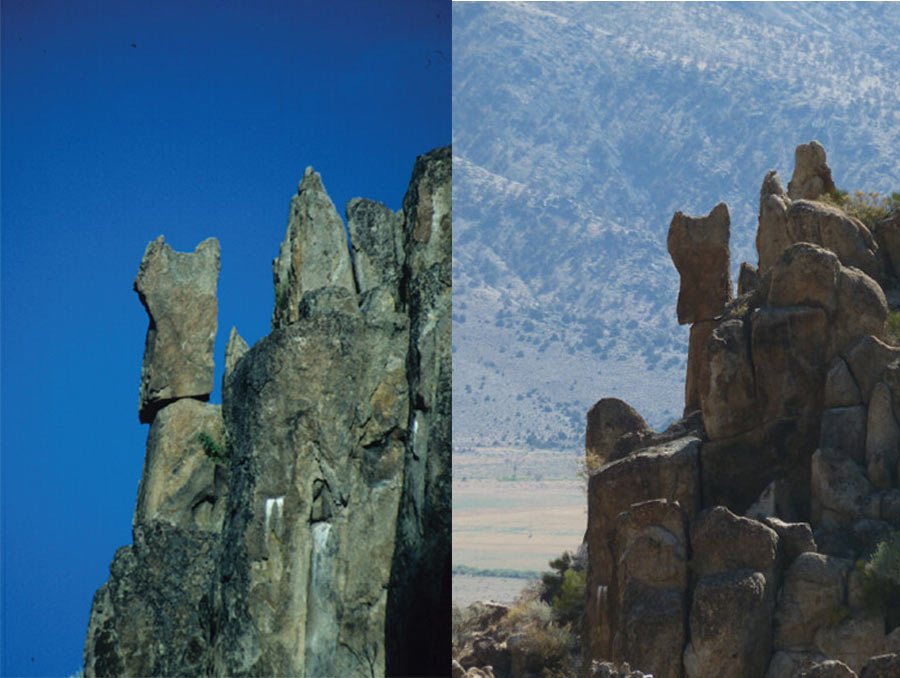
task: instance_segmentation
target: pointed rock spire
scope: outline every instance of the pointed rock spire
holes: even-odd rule
[[[275,287],[275,305],[272,318],[272,330],[283,327],[297,320],[299,302],[304,293],[328,286],[343,287],[356,294],[344,225],[324,187],[318,173],[308,166],[291,202],[287,230],[278,258],[273,261],[273,275]]]

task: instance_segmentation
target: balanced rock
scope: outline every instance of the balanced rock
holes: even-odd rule
[[[732,297],[729,239],[730,235],[730,219],[727,207],[724,203],[718,203],[706,217],[689,217],[677,211],[671,222],[667,240],[668,251],[681,277],[677,308],[678,322],[683,324],[712,319],[719,315]]]
[[[835,188],[830,169],[826,162],[826,151],[818,141],[811,142],[797,146],[795,150],[795,164],[793,176],[788,185],[788,194],[791,199],[815,199]]]
[[[216,292],[220,263],[219,242],[213,237],[198,244],[193,253],[175,252],[161,236],[147,245],[133,286],[149,316],[150,324],[147,333],[141,374],[139,415],[142,423],[152,422],[157,411],[166,404],[178,398],[190,397],[206,401],[213,388],[213,353],[217,322],[217,305]]]
[[[615,444],[623,435],[633,433],[644,434],[653,432],[638,412],[622,400],[615,398],[603,398],[595,403],[587,413],[587,421],[585,433],[585,448],[588,459],[593,459],[593,464],[602,464],[611,457]]]
[[[275,287],[275,303],[272,319],[272,330],[277,329],[298,320],[298,305],[304,293],[326,286],[343,287],[356,294],[344,225],[324,187],[318,173],[308,166],[291,201],[286,236],[281,245],[279,256],[273,262],[272,268]]]

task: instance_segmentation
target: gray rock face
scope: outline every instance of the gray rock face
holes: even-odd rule
[[[84,668],[86,676],[174,676],[207,675],[210,643],[210,591],[215,569],[216,535],[209,532],[182,529],[160,521],[146,523],[133,528],[134,545],[119,548],[110,567],[110,578],[95,594],[85,643]]]
[[[134,285],[135,289],[150,318],[141,373],[139,414],[142,424],[151,422],[159,408],[178,398],[191,397],[206,401],[213,387],[213,352],[217,321],[217,305],[216,292],[219,270],[219,242],[212,237],[198,244],[193,253],[174,252],[161,236],[147,245]]]
[[[220,580],[224,582],[215,597],[221,618],[214,646],[214,672],[225,675],[352,675],[384,672],[384,618],[397,510],[401,491],[409,406],[406,367],[407,317],[368,318],[337,305],[322,303],[311,316],[301,318],[261,340],[242,358],[226,382],[222,411],[233,442],[232,490],[223,532]]]
[[[358,291],[361,295],[384,285],[399,292],[399,281],[397,277],[402,271],[401,266],[406,246],[403,241],[402,213],[395,214],[388,208],[380,203],[364,199],[353,199],[348,204],[346,210],[347,223],[353,250],[353,272]]]
[[[304,293],[326,286],[342,287],[355,294],[355,288],[344,226],[317,173],[309,166],[298,186],[298,191],[291,201],[286,235],[278,256],[272,266],[275,289],[275,303],[272,319],[272,330],[278,329],[298,320],[298,305]]]
[[[408,351],[411,435],[407,438],[402,497],[397,522],[397,536],[388,597],[386,645],[389,675],[445,675],[446,653],[451,630],[449,614],[433,615],[432,611],[451,609],[451,395],[452,363],[451,352],[452,172],[450,147],[444,147],[418,157],[403,205],[403,233],[407,256],[400,296],[402,307],[408,309],[410,324]]]
[[[435,612],[450,609],[450,331],[451,153],[447,147],[418,158],[401,217],[373,202],[356,200],[348,207],[358,263],[355,283],[344,229],[316,174],[308,170],[292,203],[288,231],[274,268],[277,300],[272,333],[250,348],[233,329],[226,350],[222,407],[202,404],[194,392],[156,402],[134,521],[134,546],[119,550],[108,581],[96,594],[85,651],[85,675],[229,675],[328,676],[443,675],[451,620]],[[169,299],[160,306],[174,313]]]

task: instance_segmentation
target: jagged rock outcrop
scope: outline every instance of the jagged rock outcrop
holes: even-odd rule
[[[139,415],[142,423],[150,423],[159,409],[175,399],[186,397],[207,400],[213,388],[213,353],[217,322],[217,303],[216,292],[219,270],[219,242],[212,237],[198,244],[193,253],[175,252],[161,236],[147,245],[133,286],[150,318],[141,373]]]
[[[835,188],[830,169],[826,161],[826,151],[818,141],[812,141],[806,144],[799,145],[795,150],[795,165],[792,178],[788,185],[788,194],[791,199],[809,199],[813,200]]]
[[[226,348],[222,406],[200,403],[195,392],[166,403],[154,413],[134,521],[134,545],[119,549],[108,581],[96,594],[85,650],[85,675],[230,675],[325,676],[444,675],[449,624],[436,611],[450,609],[450,149],[444,147],[418,158],[401,212],[395,214],[377,203],[355,199],[348,208],[356,267],[352,269],[346,233],[317,174],[308,169],[292,202],[286,237],[273,267],[276,291],[272,333],[249,348],[233,328]]]
[[[272,329],[275,330],[297,321],[300,300],[306,292],[329,286],[341,287],[355,294],[350,255],[346,243],[344,225],[322,183],[321,178],[311,167],[307,167],[299,184],[297,193],[291,199],[287,231],[278,256],[272,265],[275,293],[275,302],[272,318]]]
[[[738,298],[716,296],[715,310],[693,315],[703,298],[718,295],[719,288],[687,293],[702,276],[711,274],[701,256],[692,260],[680,212],[670,227],[669,250],[683,282],[678,301],[679,322],[693,322],[690,337],[683,431],[694,435],[669,441],[666,454],[657,445],[662,434],[629,432],[625,426],[589,424],[589,440],[603,440],[606,464],[590,474],[586,540],[589,552],[585,621],[585,664],[606,660],[631,662],[660,675],[795,678],[803,676],[856,676],[897,669],[900,629],[886,628],[887,618],[864,594],[863,575],[854,569],[855,560],[868,558],[900,525],[900,348],[885,343],[885,326],[893,265],[880,249],[889,236],[874,238],[867,227],[838,208],[815,200],[834,187],[822,147],[814,142],[797,149],[797,165],[787,193],[773,170],[763,179],[757,236],[759,269],[743,265]],[[727,247],[727,228],[725,234],[712,267],[716,271]],[[675,507],[685,528],[676,530]]]

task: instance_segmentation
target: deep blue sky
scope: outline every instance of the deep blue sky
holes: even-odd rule
[[[341,215],[349,197],[364,196],[398,209],[417,155],[450,142],[450,9],[448,0],[292,2],[171,2],[2,0],[2,276],[0,324],[0,453],[2,457],[2,672],[3,676],[70,675],[79,668],[92,594],[106,579],[115,548],[131,542],[130,527],[148,427],[137,422],[138,385],[147,317],[131,287],[146,243],[162,233],[176,250],[191,250],[203,238],[217,236],[222,246],[214,402],[220,402],[219,384],[227,335],[233,324],[251,345],[268,332],[273,300],[271,262],[284,235],[289,201],[307,164],[318,170]]]

